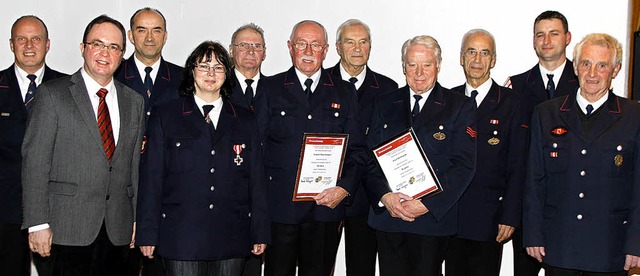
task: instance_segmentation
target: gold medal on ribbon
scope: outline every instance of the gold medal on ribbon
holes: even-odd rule
[[[487,141],[489,145],[495,146],[496,145],[500,143],[500,139],[496,137],[493,137],[491,138]]]
[[[623,156],[621,154],[617,154],[614,158],[614,162],[617,167],[621,167],[623,162]]]
[[[437,141],[441,141],[445,139],[446,137],[446,135],[445,134],[441,132],[438,132],[433,134],[434,139],[439,140]]]

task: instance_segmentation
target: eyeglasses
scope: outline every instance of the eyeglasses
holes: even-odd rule
[[[91,42],[84,42],[85,45],[88,45],[91,50],[96,50],[100,51],[104,49],[108,50],[110,52],[116,54],[114,53],[123,52],[122,47],[116,44],[110,44],[108,45],[98,40]]]
[[[474,57],[479,53],[482,59],[483,58],[493,55],[492,54],[490,51],[486,50],[479,51],[475,49],[468,49],[464,52],[467,57]]]
[[[196,70],[203,73],[207,73],[211,70],[212,70],[216,73],[224,73],[227,71],[226,70],[224,66],[219,64],[211,66],[210,66],[207,64],[196,64],[195,66]]]
[[[306,50],[308,46],[311,46],[312,51],[316,52],[320,52],[321,51],[325,48],[326,44],[312,43],[310,44],[306,42],[302,41],[300,42],[298,42],[294,43],[294,46],[297,50],[302,51]]]
[[[252,49],[257,52],[262,51],[265,49],[264,45],[259,43],[249,43],[241,42],[237,44],[234,44],[234,46],[238,47],[240,50],[245,51],[249,51]]]

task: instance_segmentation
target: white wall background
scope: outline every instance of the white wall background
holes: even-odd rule
[[[155,7],[162,11],[167,19],[169,38],[164,51],[165,59],[181,65],[195,46],[204,40],[216,40],[228,46],[233,31],[241,25],[251,22],[258,24],[266,31],[267,58],[263,65],[263,72],[268,76],[287,70],[291,65],[286,45],[292,26],[303,18],[317,20],[328,29],[331,48],[325,62],[325,67],[333,66],[339,60],[335,50],[335,30],[345,19],[358,18],[369,24],[372,31],[372,52],[369,64],[371,68],[396,80],[402,87],[405,83],[400,62],[400,49],[403,42],[413,36],[427,34],[437,38],[443,50],[443,63],[439,81],[445,88],[464,84],[464,75],[459,63],[459,51],[462,34],[473,28],[484,28],[495,36],[497,44],[497,63],[491,75],[501,85],[508,76],[528,70],[538,61],[532,47],[533,19],[544,10],[558,10],[567,16],[573,39],[568,49],[570,59],[575,44],[588,33],[603,32],[611,34],[623,44],[625,55],[621,72],[613,84],[615,93],[626,96],[627,87],[629,40],[628,29],[630,1],[572,0],[547,0],[525,1],[493,0],[478,1],[458,0],[436,1],[431,0],[413,1],[402,0],[392,1],[368,0],[336,1],[300,1],[290,0],[256,1],[243,0],[227,1],[181,0],[115,0],[95,1],[63,0],[23,0],[5,2],[0,13],[0,39],[6,42],[0,44],[0,68],[7,68],[14,61],[9,46],[10,26],[20,15],[33,14],[44,20],[49,29],[51,47],[46,64],[67,73],[72,73],[79,69],[82,63],[79,47],[84,29],[90,20],[101,14],[106,14],[121,21],[128,31],[130,15],[139,8],[146,6]],[[502,275],[513,275],[509,243],[505,251]],[[340,254],[336,275],[344,275],[344,265]],[[132,47],[128,44],[127,58],[132,54]]]

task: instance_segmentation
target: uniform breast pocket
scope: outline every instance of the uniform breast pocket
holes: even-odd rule
[[[190,138],[179,138],[169,139],[168,143],[166,164],[167,170],[172,173],[183,173],[193,170],[193,162],[195,151],[194,138],[188,137]]]
[[[322,110],[322,116],[323,122],[327,123],[333,127],[340,128],[341,130],[341,127],[346,119],[346,110],[344,110],[333,108],[325,108],[323,109]]]
[[[277,107],[271,109],[269,121],[269,136],[276,138],[286,138],[294,135],[295,125],[295,109],[287,107]]]
[[[567,147],[568,143],[555,142],[551,141],[553,142],[549,142],[543,146],[543,155],[545,170],[550,174],[567,172],[569,160],[569,156],[570,149]]]
[[[633,163],[633,153],[635,145],[633,142],[627,141],[622,142],[620,141],[605,141],[604,149],[602,153],[602,162],[604,162],[603,167],[607,177],[626,177],[633,173],[634,164]]]

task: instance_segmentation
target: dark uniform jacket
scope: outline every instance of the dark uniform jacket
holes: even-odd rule
[[[523,227],[524,245],[528,247],[539,246],[545,247],[546,255],[543,260],[546,264],[563,268],[599,272],[623,271],[626,254],[640,256],[640,175],[638,165],[640,161],[640,106],[636,103],[617,96],[610,92],[607,101],[593,114],[594,118],[588,136],[584,131],[583,114],[576,101],[576,93],[543,103],[536,108],[532,122],[532,140],[524,199]]]
[[[348,83],[334,77],[322,68],[318,85],[313,93],[311,104],[309,103],[293,67],[289,70],[269,78],[266,84],[268,113],[268,124],[265,141],[265,164],[268,180],[268,188],[269,206],[274,222],[292,224],[307,222],[337,222],[343,219],[346,205],[352,198],[347,197],[334,209],[316,205],[315,201],[292,202],[298,164],[304,133],[340,133],[349,134],[347,150],[340,179],[337,184],[351,194],[355,192],[366,158],[364,150],[364,132],[357,120],[358,109],[356,96]]]
[[[192,96],[174,100],[159,106],[149,121],[147,150],[142,155],[138,202],[136,245],[156,245],[159,254],[164,257],[177,260],[216,260],[249,256],[253,244],[270,243],[270,222],[267,208],[264,171],[261,148],[254,116],[250,111],[225,100],[214,136],[210,132],[211,125],[206,123]],[[238,163],[237,150],[242,161]]]
[[[256,113],[257,122],[261,139],[264,139],[264,133],[266,129],[267,124],[266,119],[267,119],[266,112],[266,92],[264,83],[265,83],[266,76],[261,74],[257,84],[257,88],[254,92],[254,97],[252,102],[252,106],[249,106],[244,96],[244,92],[235,74],[235,70],[232,72],[234,84],[232,90],[231,97],[231,101],[236,105],[241,106],[250,110]]]
[[[21,147],[23,140],[26,126],[27,114],[17,78],[15,72],[14,65],[0,72],[0,211],[0,222],[20,225],[22,222],[22,207],[21,200],[22,196],[21,179]],[[58,78],[67,75],[51,69],[45,65],[44,73],[42,83],[52,79]]]
[[[479,241],[495,241],[498,231],[498,223],[520,228],[521,212],[521,200],[526,160],[526,146],[524,142],[528,133],[521,125],[521,118],[517,116],[520,100],[520,95],[508,88],[500,86],[492,80],[492,85],[488,93],[476,110],[475,117],[478,130],[477,145],[477,158],[475,174],[471,183],[460,199],[458,204],[458,237]],[[464,95],[466,84],[452,89],[454,91]]]
[[[436,83],[419,114],[412,124],[410,101],[410,91],[408,85],[398,90],[383,94],[375,100],[367,144],[371,146],[384,142],[412,126],[442,186],[443,192],[430,197],[421,199],[424,205],[429,209],[428,213],[417,218],[412,222],[406,222],[400,219],[391,217],[385,208],[379,207],[378,203],[383,195],[391,191],[381,169],[371,156],[368,168],[370,174],[368,178],[366,190],[374,208],[373,212],[369,214],[369,224],[376,230],[388,232],[402,232],[434,236],[454,235],[457,231],[457,210],[458,200],[471,181],[474,174],[476,157],[476,132],[474,124],[474,105],[466,96],[450,91]]]
[[[374,100],[377,96],[386,92],[394,91],[398,88],[398,84],[391,79],[383,75],[373,72],[367,65],[366,74],[362,84],[356,92],[357,93],[359,109],[359,120],[367,133],[369,127]],[[361,183],[358,186],[354,196],[352,205],[348,206],[346,212],[346,217],[365,216],[369,213],[369,201],[366,196],[366,192],[361,191],[362,184],[366,179],[366,175],[365,173]],[[340,67],[340,62],[333,67],[328,69],[335,78],[340,80],[342,79]]]
[[[134,54],[130,58],[122,62],[115,75],[116,79],[137,92],[145,99],[145,111],[147,115],[146,120],[148,121],[149,115],[152,114],[154,108],[158,105],[171,100],[179,98],[178,90],[183,77],[183,68],[172,63],[168,62],[161,58],[156,78],[153,82],[152,92],[150,98],[147,94],[144,85],[144,76],[141,76],[136,65]]]

